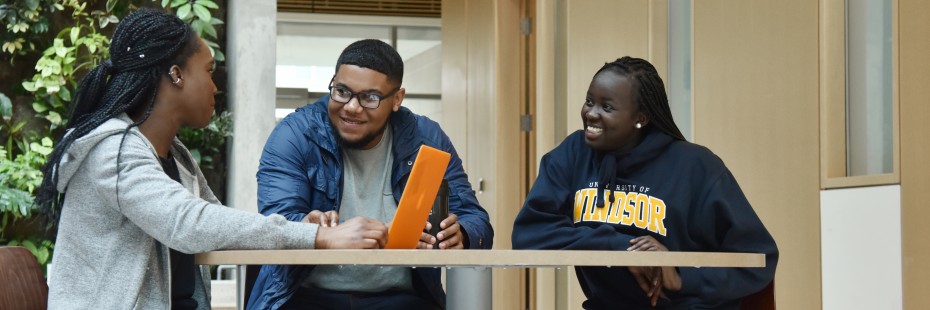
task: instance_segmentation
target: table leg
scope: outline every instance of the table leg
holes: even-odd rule
[[[447,297],[446,304],[448,310],[487,309],[491,309],[492,305],[492,278],[490,268],[484,267],[456,267],[447,269]]]
[[[236,302],[238,310],[244,310],[245,302],[243,299],[245,294],[244,295],[245,287],[245,280],[246,274],[245,269],[245,265],[236,265]]]

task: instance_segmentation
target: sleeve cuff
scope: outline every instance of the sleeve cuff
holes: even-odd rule
[[[681,280],[681,290],[672,294],[679,296],[699,296],[701,288],[700,281],[700,272],[697,268],[693,267],[679,267],[678,270]]]

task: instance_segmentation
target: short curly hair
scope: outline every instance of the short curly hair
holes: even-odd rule
[[[336,73],[343,64],[358,66],[374,70],[386,75],[390,81],[395,82],[399,85],[402,84],[404,69],[403,60],[394,48],[388,44],[380,40],[374,39],[364,39],[355,42],[346,47],[340,55],[336,65]]]

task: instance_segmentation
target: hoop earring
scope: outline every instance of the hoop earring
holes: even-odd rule
[[[172,81],[172,84],[179,85],[180,85],[181,79],[180,77],[176,77],[178,78],[174,81]]]

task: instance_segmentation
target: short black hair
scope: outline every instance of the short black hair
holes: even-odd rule
[[[342,65],[353,65],[374,70],[386,75],[390,81],[395,82],[399,85],[402,84],[404,69],[403,60],[394,48],[388,44],[380,40],[374,39],[364,39],[355,42],[346,47],[340,55],[336,65],[336,73]]]

